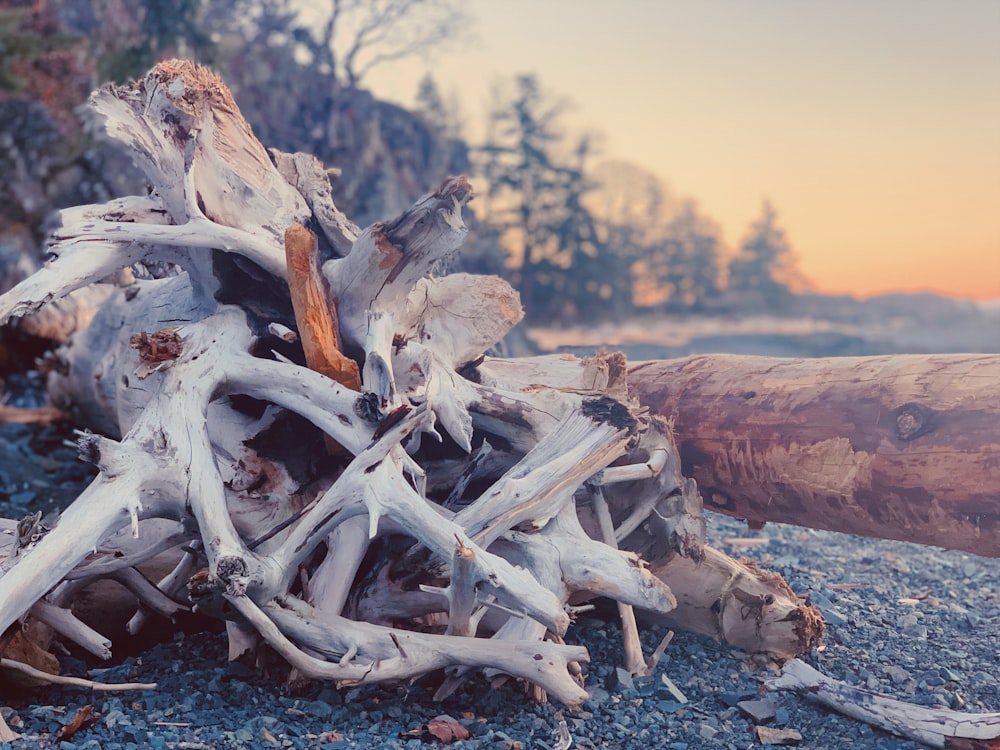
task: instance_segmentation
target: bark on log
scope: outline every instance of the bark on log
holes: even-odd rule
[[[794,359],[713,355],[634,364],[629,373],[629,387],[642,404],[673,422],[684,474],[697,480],[706,508],[755,523],[770,521],[960,549],[984,556],[1000,556],[1000,355],[891,356],[858,358]]]

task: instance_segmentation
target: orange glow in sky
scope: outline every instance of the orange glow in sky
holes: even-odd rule
[[[423,60],[376,69],[365,82],[377,95],[411,105],[421,76],[430,70],[446,96],[456,93],[463,105],[469,139],[479,139],[495,82],[533,71],[548,91],[573,103],[563,121],[571,132],[599,134],[604,158],[632,161],[659,175],[676,193],[696,198],[702,211],[720,222],[728,245],[735,248],[767,198],[774,205],[806,275],[820,291],[868,295],[882,291],[933,290],[957,296],[1000,299],[1000,1],[976,0],[948,3],[935,0],[842,0],[836,3],[803,3],[798,0],[715,0],[711,2],[628,0],[508,0],[469,3],[478,39]]]

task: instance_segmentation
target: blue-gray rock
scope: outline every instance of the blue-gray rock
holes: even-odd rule
[[[26,505],[36,498],[36,493],[29,491],[24,491],[11,495],[9,498],[9,502],[15,506],[22,506]]]
[[[320,700],[306,702],[301,706],[301,710],[306,714],[323,720],[327,720],[332,716],[333,708],[327,702]]]
[[[655,702],[656,707],[661,711],[665,713],[675,713],[687,707],[686,704],[671,700],[659,700]]]
[[[766,699],[740,701],[737,705],[740,710],[757,724],[765,724],[775,718],[776,710],[777,707],[774,701]]]
[[[740,692],[728,691],[716,695],[723,704],[731,708],[736,707],[739,702],[754,699],[756,695],[756,691],[744,691]]]
[[[624,689],[635,690],[635,684],[632,676],[628,669],[621,667],[617,667],[613,675],[614,683],[613,687],[624,690]]]
[[[587,706],[589,711],[595,711],[597,706],[599,706],[610,698],[608,691],[596,686],[588,687],[588,690],[590,696],[584,705]]]
[[[819,608],[827,624],[827,625],[840,626],[844,625],[849,621],[844,612],[839,608],[825,595],[819,592],[809,592],[809,603]]]

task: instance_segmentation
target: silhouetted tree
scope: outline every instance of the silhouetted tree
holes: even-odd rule
[[[317,63],[350,88],[357,88],[364,76],[376,66],[421,54],[458,37],[469,26],[469,18],[463,6],[454,0],[330,0],[327,15],[318,36],[302,29],[298,38],[307,44]]]
[[[417,114],[441,137],[454,141],[462,138],[462,118],[458,101],[453,97],[446,101],[442,95],[436,81],[431,74],[427,72],[419,82],[415,101]]]
[[[596,187],[586,199],[596,219],[600,239],[608,247],[618,270],[607,278],[615,287],[611,302],[617,318],[634,312],[637,306],[647,307],[652,305],[654,300],[662,301],[661,290],[656,288],[656,279],[650,275],[649,256],[664,243],[666,225],[676,210],[672,196],[657,176],[634,164],[618,161],[600,164],[591,175]]]
[[[419,80],[416,98],[416,112],[432,127],[442,133],[446,130],[448,117],[445,105],[436,82],[431,74],[427,73]]]
[[[792,293],[791,286],[802,279],[784,231],[778,224],[776,211],[768,200],[763,205],[761,217],[753,223],[737,254],[729,263],[729,288],[740,306],[762,306],[767,309],[778,310],[787,305]]]
[[[600,239],[595,220],[583,200],[592,187],[584,175],[591,148],[588,138],[578,142],[570,158],[559,158],[565,140],[556,125],[563,106],[545,99],[534,76],[524,74],[516,79],[514,95],[494,107],[487,144],[481,149],[481,171],[488,184],[485,206],[485,221],[494,228],[508,254],[508,264],[528,315],[534,319],[573,318],[580,312],[596,315],[595,304],[612,299],[615,287],[610,278],[616,269],[605,243]]]
[[[721,256],[721,234],[717,223],[699,212],[694,201],[686,201],[682,208],[667,226],[667,241],[672,247],[672,274],[675,281],[668,304],[670,308],[703,311],[720,295]]]
[[[716,222],[699,212],[695,203],[687,199],[668,220],[650,233],[646,242],[639,247],[633,267],[636,306],[640,308],[657,308],[677,312],[701,312],[713,308],[720,295],[721,257],[722,240],[720,230]]]
[[[563,168],[564,210],[555,226],[555,233],[560,243],[562,253],[569,265],[569,272],[565,275],[564,312],[579,320],[588,321],[599,318],[620,317],[629,307],[631,295],[629,266],[601,236],[597,221],[585,201],[596,185],[587,176],[587,162],[591,154],[591,140],[583,137],[577,144],[571,166]]]

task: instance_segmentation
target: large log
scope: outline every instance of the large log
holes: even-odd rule
[[[959,549],[986,556],[1000,556],[1000,355],[969,355],[802,359],[717,355],[639,363],[630,368],[629,383],[634,395],[651,410],[673,421],[684,474],[696,478],[707,508],[753,522],[778,522]]]

